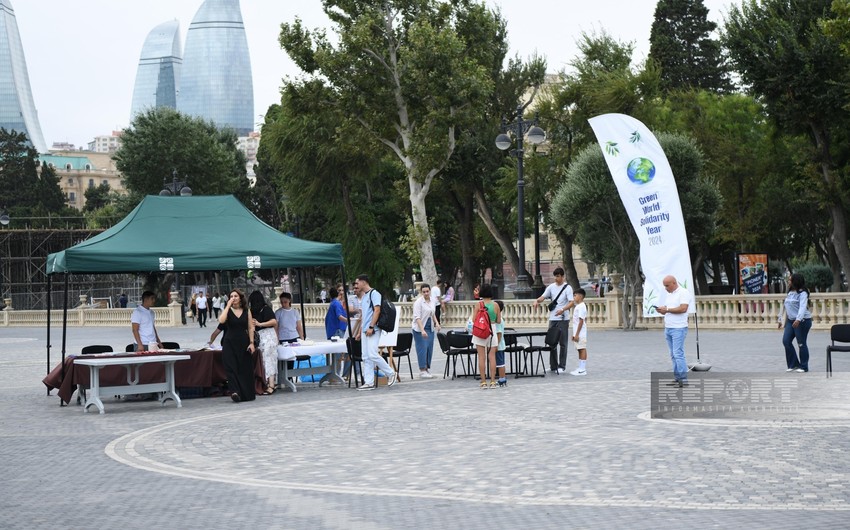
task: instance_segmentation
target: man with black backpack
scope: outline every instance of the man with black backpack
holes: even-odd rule
[[[565,272],[563,268],[559,267],[553,271],[555,282],[548,285],[544,293],[533,302],[535,308],[546,299],[551,300],[547,307],[549,311],[549,328],[556,327],[560,329],[559,352],[556,356],[554,349],[550,358],[550,370],[555,373],[562,374],[566,372],[567,351],[569,336],[570,309],[574,306],[572,287],[565,280]]]
[[[392,386],[396,383],[396,373],[378,352],[380,339],[383,330],[378,325],[381,315],[383,297],[380,292],[370,287],[368,275],[359,275],[354,282],[354,290],[362,296],[361,300],[362,322],[360,332],[356,334],[355,340],[361,340],[364,385],[360,386],[357,390],[366,391],[375,389],[376,385],[374,377],[375,366],[388,377],[387,387]],[[394,315],[391,323],[394,327]],[[381,321],[383,326],[388,326]],[[384,315],[385,320],[388,315]]]

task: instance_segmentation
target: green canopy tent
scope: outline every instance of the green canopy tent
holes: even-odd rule
[[[119,223],[98,235],[65,250],[48,255],[47,360],[48,372],[50,368],[50,295],[52,274],[65,274],[65,300],[63,314],[62,362],[64,367],[67,324],[68,274],[212,271],[338,265],[342,270],[342,278],[345,283],[341,244],[308,241],[288,236],[261,221],[232,195],[222,196],[174,197],[146,196],[133,211]]]

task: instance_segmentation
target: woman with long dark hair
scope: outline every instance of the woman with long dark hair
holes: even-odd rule
[[[783,344],[785,349],[787,369],[786,371],[807,372],[808,368],[809,353],[807,343],[807,336],[812,324],[812,315],[809,309],[809,291],[805,284],[805,279],[801,273],[793,273],[790,278],[788,284],[788,292],[784,304],[784,317],[780,314],[779,329],[784,325]],[[799,350],[799,358],[792,342],[796,339]]]
[[[276,380],[278,369],[278,359],[277,348],[278,344],[277,327],[277,321],[273,311],[260,291],[256,290],[250,294],[248,301],[251,314],[253,318],[253,324],[259,338],[259,343],[254,346],[259,348],[262,356],[265,373],[267,380],[267,387],[264,394],[269,395],[274,393],[277,385]]]
[[[222,360],[227,375],[232,400],[237,403],[241,401],[250,401],[255,399],[253,364],[252,355],[254,351],[253,337],[254,333],[253,319],[244,295],[241,291],[235,289],[230,292],[229,297],[223,312],[219,317],[219,323],[224,326],[224,336],[222,340]]]

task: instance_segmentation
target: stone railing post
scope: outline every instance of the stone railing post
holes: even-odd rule
[[[279,299],[280,299],[280,295],[286,290],[280,286],[274,286],[274,299],[270,301],[270,305],[274,312],[281,307]]]
[[[182,305],[179,291],[170,291],[170,298],[171,302],[167,305],[169,317],[169,325],[172,327],[178,327],[182,325]]]
[[[10,296],[9,298],[5,298],[3,299],[4,303],[5,306],[3,310],[5,311],[9,311],[13,310],[12,303],[12,299]]]

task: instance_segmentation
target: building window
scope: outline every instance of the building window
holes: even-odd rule
[[[72,185],[74,184],[74,180],[73,177],[69,177],[68,180],[68,185]]]
[[[65,165],[65,169],[68,171],[71,171],[72,169],[72,164],[68,163]]]
[[[86,163],[85,168],[86,171],[90,171],[91,169],[91,165]]]
[[[89,182],[88,187],[90,188],[94,188],[95,184],[94,183],[94,179],[89,179]]]
[[[104,179],[102,182],[103,185],[108,185],[108,180]]]
[[[69,195],[69,202],[73,202],[72,203],[76,201],[76,196],[75,192],[70,192]]]
[[[549,240],[548,233],[545,233],[541,232],[539,236],[539,240],[540,248],[541,251],[548,251],[549,249]]]

